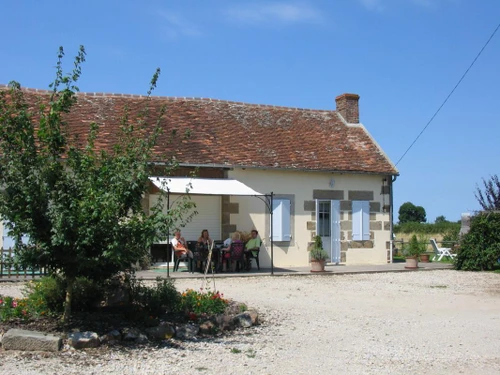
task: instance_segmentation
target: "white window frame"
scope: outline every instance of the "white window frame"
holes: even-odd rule
[[[369,201],[360,201],[352,200],[352,240],[357,241],[361,241],[370,240],[370,208]]]
[[[273,198],[273,204],[272,211],[273,209],[272,222],[272,241],[291,241],[291,200],[286,198]]]

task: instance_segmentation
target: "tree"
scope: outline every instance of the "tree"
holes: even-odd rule
[[[483,192],[477,185],[475,196],[481,206],[483,210],[489,211],[500,210],[500,182],[498,176],[494,174],[488,181],[483,178],[484,190]]]
[[[406,202],[400,206],[398,219],[400,224],[408,222],[426,222],[426,214],[425,209],[421,206],[416,206],[410,202]]]
[[[436,217],[435,222],[435,224],[444,223],[450,222],[447,220],[446,219],[444,215],[439,215],[441,216]]]
[[[176,207],[168,211],[164,210],[165,198],[162,193],[157,204],[151,207],[149,215],[142,209],[141,200],[148,188],[148,177],[152,174],[152,150],[160,133],[160,120],[166,110],[164,108],[156,119],[150,119],[147,103],[137,119],[130,119],[126,109],[121,120],[120,139],[111,151],[98,150],[95,143],[99,133],[99,124],[92,123],[88,138],[83,144],[68,133],[64,115],[74,110],[77,89],[76,84],[81,74],[81,65],[85,60],[85,51],[82,45],[76,57],[72,74],[62,73],[63,48],[59,50],[56,77],[53,83],[49,103],[41,101],[35,109],[30,108],[18,83],[12,82],[7,90],[0,91],[0,185],[3,189],[0,198],[0,213],[15,240],[16,259],[22,267],[31,268],[43,267],[62,276],[66,283],[66,298],[63,322],[70,318],[73,283],[77,277],[86,277],[93,280],[102,280],[130,267],[145,255],[152,242],[165,238],[165,233],[173,228],[192,205],[188,198],[179,201]],[[159,75],[158,69],[151,80],[148,98],[156,86]],[[176,165],[167,161],[164,172],[168,173]],[[29,243],[23,244],[22,235],[28,235]]]

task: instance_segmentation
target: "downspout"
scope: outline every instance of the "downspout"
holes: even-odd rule
[[[390,224],[390,263],[393,263],[393,252],[394,244],[393,246],[394,241],[393,226],[393,196],[393,182],[395,182],[397,178],[397,176],[392,176],[392,177],[389,181],[389,186],[390,204],[390,208],[389,212],[390,216],[389,220]]]
[[[274,271],[273,254],[273,194],[274,196],[273,192],[271,192],[270,217],[270,224],[271,244],[271,275],[274,275]]]

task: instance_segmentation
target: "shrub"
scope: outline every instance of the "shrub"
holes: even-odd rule
[[[424,236],[419,236],[419,238],[414,234],[411,238],[409,242],[404,244],[402,252],[405,257],[417,257],[421,254],[425,252],[427,248],[427,244],[428,240],[426,240]]]
[[[158,276],[156,279],[156,285],[150,287],[146,286],[140,281],[134,278],[130,279],[130,302],[136,309],[142,312],[147,316],[158,317],[167,313],[174,313],[180,311],[181,300],[179,292],[175,288],[173,279],[162,279]]]
[[[482,213],[472,218],[470,230],[463,238],[460,244],[455,263],[455,268],[459,270],[468,270],[472,271],[485,270],[492,270],[495,266],[500,258],[500,213]]]
[[[47,308],[52,313],[59,313],[63,311],[66,291],[66,284],[64,280],[56,275],[41,278],[37,280],[33,280],[29,282],[23,292],[26,297],[30,300],[39,301],[43,301]],[[75,280],[73,288],[72,309],[75,311],[87,311],[96,307],[103,298],[102,283],[98,283],[83,277],[80,277]]]
[[[454,244],[459,242],[460,237],[459,235],[460,231],[460,227],[458,226],[456,227],[452,227],[446,230],[443,234],[442,242],[446,247],[450,247],[448,245]]]
[[[329,255],[323,248],[322,239],[321,241],[321,236],[317,235],[316,237],[315,235],[315,241],[313,246],[310,250],[310,259],[316,261],[327,260],[329,259]]]
[[[32,280],[28,282],[23,291],[23,293],[27,298],[35,303],[46,305],[47,310],[51,313],[63,312],[63,307],[65,292],[64,286],[61,279],[55,276],[54,277],[48,276],[47,277],[43,277],[37,280]]]
[[[224,299],[222,294],[217,291],[212,291],[208,289],[205,292],[201,287],[199,291],[189,289],[182,293],[181,302],[182,309],[187,313],[190,320],[197,320],[205,318],[211,315],[223,313],[228,305],[228,301]]]

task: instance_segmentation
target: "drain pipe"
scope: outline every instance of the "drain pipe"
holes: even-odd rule
[[[391,176],[393,177],[389,179],[389,184],[390,204],[390,208],[389,212],[390,216],[389,220],[390,224],[390,263],[393,263],[393,255],[394,243],[393,222],[394,211],[393,202],[393,184],[396,180],[398,176]]]

